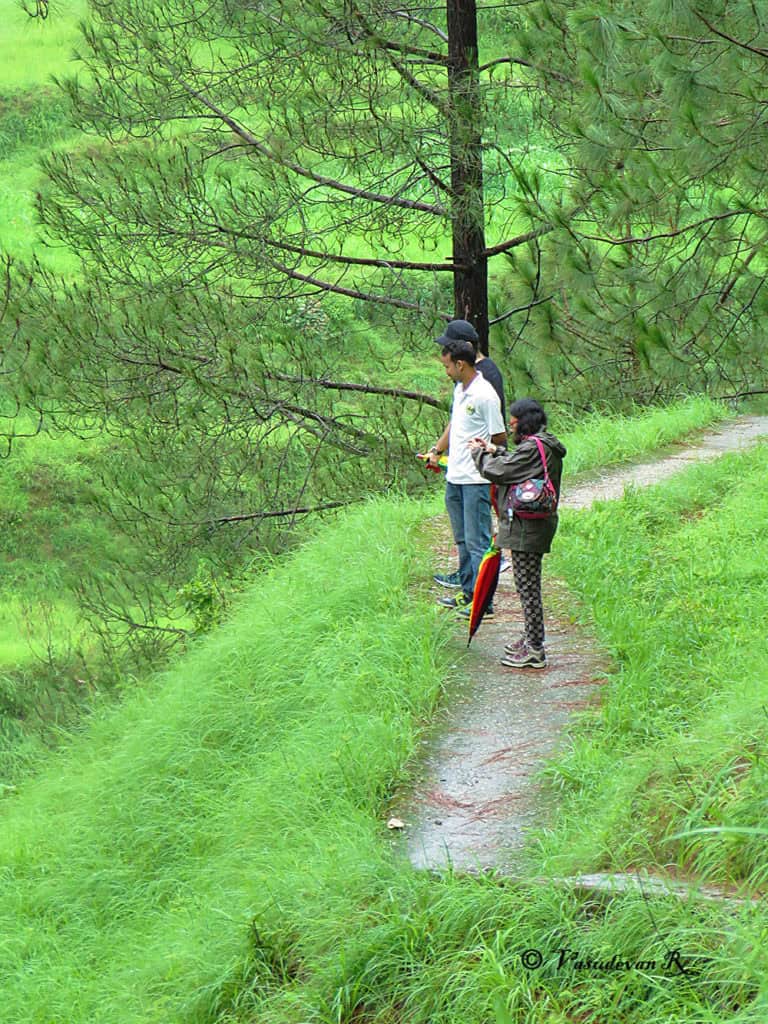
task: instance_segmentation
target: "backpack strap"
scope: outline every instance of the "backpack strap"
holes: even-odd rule
[[[530,439],[534,441],[538,449],[543,465],[545,482],[550,482],[544,446],[540,438],[534,435],[527,435],[526,439]]]

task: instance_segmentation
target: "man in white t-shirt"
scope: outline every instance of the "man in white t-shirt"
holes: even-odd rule
[[[499,398],[494,388],[475,368],[475,349],[469,342],[448,342],[442,351],[441,360],[449,377],[455,383],[450,425],[429,453],[429,460],[434,466],[447,445],[448,459],[446,478],[446,505],[459,555],[459,571],[462,589],[455,596],[440,599],[440,604],[468,612],[479,565],[491,539],[490,485],[477,471],[468,446],[472,439],[481,438],[494,444],[506,445],[506,437]]]

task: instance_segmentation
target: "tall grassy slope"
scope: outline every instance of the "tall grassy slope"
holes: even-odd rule
[[[108,457],[105,440],[82,441],[62,434],[45,432],[17,440],[0,470],[0,761],[0,783],[15,783],[44,759],[48,746],[58,743],[61,729],[74,723],[99,694],[113,691],[125,673],[136,671],[128,664],[116,668],[99,657],[94,636],[81,620],[77,592],[85,568],[123,579],[125,566],[138,570],[141,562],[133,545],[96,506],[100,461]],[[555,414],[552,425],[567,443],[569,475],[629,459],[686,435],[728,414],[726,408],[705,398],[693,398],[675,405],[642,410],[631,416],[587,416],[568,424]],[[439,482],[428,473],[425,484],[439,490]],[[26,432],[35,430],[31,420]]]
[[[420,521],[439,505],[437,481],[435,504],[373,503],[342,516],[245,595],[237,615],[144,693],[135,693],[0,806],[0,988],[8,1024],[332,1024],[547,1024],[580,1021],[664,1024],[673,1021],[762,1023],[766,1015],[765,909],[735,911],[627,896],[604,908],[550,886],[508,887],[492,879],[434,878],[413,872],[391,849],[384,824],[388,792],[402,777],[448,671],[447,625],[412,587],[432,567]],[[573,754],[552,768],[566,799],[562,817],[542,839],[541,868],[657,864],[662,842],[703,818],[754,830],[762,821],[760,677],[742,677],[760,636],[727,597],[726,552],[763,553],[763,500],[743,526],[743,491],[729,495],[733,480],[765,477],[764,451],[693,470],[681,481],[590,513],[564,515],[560,566],[594,609],[597,626],[623,665],[607,687],[604,711],[579,729]],[[697,856],[696,849],[677,850],[689,869],[762,882],[754,846],[742,847],[740,866]],[[722,678],[733,648],[715,642],[720,620],[745,650],[736,677]],[[752,614],[762,609],[760,579],[740,571],[738,596]],[[615,955],[632,966],[606,970],[559,963],[563,948],[603,963]],[[701,597],[703,580],[723,580],[711,609]],[[538,949],[542,965],[524,968],[521,953]],[[690,975],[668,965],[669,951],[679,951]],[[656,764],[658,785],[643,784]],[[607,862],[605,843],[618,852]]]
[[[32,769],[60,737],[61,730],[75,723],[100,692],[113,691],[120,677],[99,653],[97,639],[84,620],[78,603],[77,589],[88,572],[114,573],[116,565],[137,565],[137,551],[94,500],[103,487],[99,482],[99,463],[106,459],[106,441],[88,441],[63,434],[43,432],[18,438],[0,464],[0,784],[17,781],[20,775]],[[21,434],[34,434],[35,424],[31,417],[17,416],[16,427]]]
[[[58,0],[51,5],[48,19],[31,18],[16,0],[0,0],[0,248],[28,260],[36,250],[46,264],[57,270],[68,271],[77,269],[77,259],[60,247],[41,249],[33,202],[42,179],[37,157],[66,140],[72,141],[75,135],[68,122],[68,111],[62,97],[53,85],[51,76],[71,73],[76,69],[71,57],[78,40],[78,23],[87,13],[86,0]]]
[[[3,807],[0,846],[3,1024],[194,1020],[246,958],[251,920],[263,916],[276,929],[281,917],[278,900],[288,878],[296,899],[340,876],[353,894],[362,872],[370,885],[384,853],[380,815],[386,796],[414,748],[419,722],[433,709],[443,675],[433,610],[416,597],[403,609],[411,573],[427,573],[414,546],[414,532],[425,510],[414,502],[372,503],[327,530],[287,564],[276,567],[248,596],[237,615],[149,690],[135,694],[116,713],[95,723],[89,735]]]

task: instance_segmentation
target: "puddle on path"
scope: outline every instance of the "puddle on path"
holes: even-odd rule
[[[492,868],[507,872],[514,869],[529,830],[543,825],[547,810],[536,775],[561,742],[573,712],[598,702],[607,662],[597,651],[593,639],[583,630],[547,615],[547,646],[549,665],[545,670],[512,670],[499,665],[505,643],[518,638],[522,628],[519,603],[510,571],[501,575],[495,603],[495,620],[483,624],[467,653],[460,635],[456,639],[457,677],[449,703],[431,738],[426,740],[420,776],[405,807],[402,802],[392,810],[407,823],[399,840],[412,864],[419,869],[473,871]],[[621,497],[626,484],[647,487],[694,463],[751,445],[768,433],[768,417],[741,417],[658,461],[620,468],[562,491],[564,508],[588,508],[592,501]],[[545,562],[544,601],[547,613],[552,607],[550,595],[558,581],[547,582]]]

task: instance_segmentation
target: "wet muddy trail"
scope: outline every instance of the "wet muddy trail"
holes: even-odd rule
[[[545,560],[544,601],[546,613],[548,666],[544,669],[513,670],[500,665],[504,644],[520,636],[522,619],[511,571],[502,573],[494,603],[495,619],[485,623],[467,651],[463,632],[456,635],[454,677],[442,713],[425,742],[418,778],[410,794],[395,805],[394,813],[406,823],[398,838],[414,867],[435,870],[520,872],[520,856],[528,831],[546,823],[547,806],[537,778],[548,757],[567,739],[567,728],[575,712],[597,702],[610,664],[588,632],[548,613],[568,603],[563,583],[547,575]],[[596,500],[620,498],[626,485],[640,487],[657,483],[691,464],[750,446],[768,433],[768,417],[749,416],[732,421],[653,460],[619,468],[563,487],[562,508],[586,509]],[[435,598],[446,592],[435,586]]]

